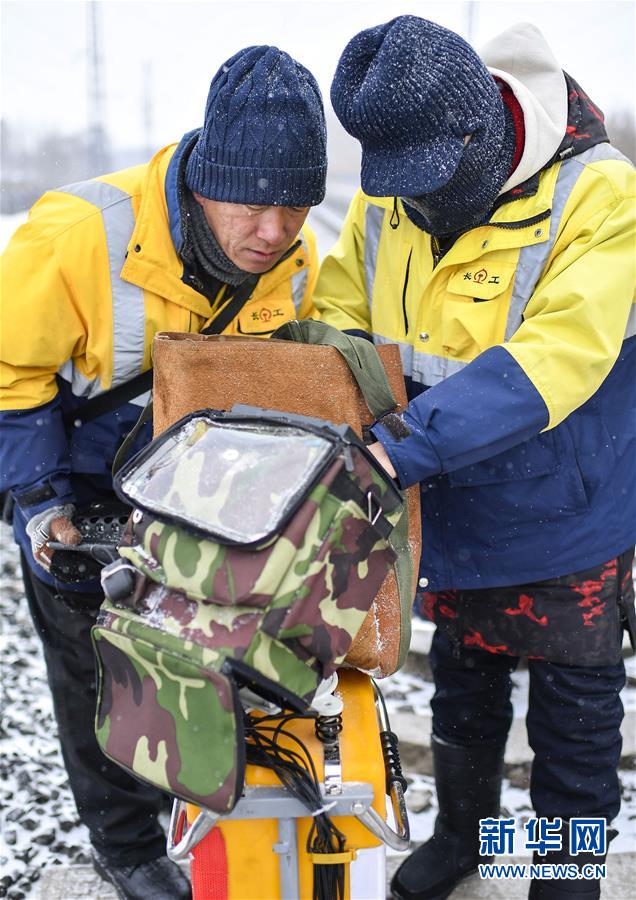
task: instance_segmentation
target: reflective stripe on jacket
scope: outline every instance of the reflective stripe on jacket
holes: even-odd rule
[[[89,499],[110,488],[110,468],[115,451],[138,416],[140,400],[67,432],[62,415],[94,396],[126,382],[151,367],[151,342],[158,331],[199,332],[210,322],[213,310],[208,299],[182,280],[184,269],[172,239],[171,225],[179,229],[175,179],[167,176],[183,143],[159,151],[150,163],[48,192],[33,206],[27,222],[15,233],[3,256],[0,391],[1,456],[2,489],[26,496],[22,519],[58,502]],[[304,226],[297,250],[259,279],[254,292],[224,333],[266,337],[285,321],[314,314],[312,296],[318,269],[315,239],[310,229]],[[18,515],[16,530],[23,526]]]
[[[169,231],[164,183],[174,146],[159,152],[149,164],[48,192],[32,208],[28,222],[17,231],[3,256],[2,380],[0,384],[0,410],[33,408],[51,400],[57,392],[56,374],[71,382],[74,396],[89,397],[116,386],[150,367],[151,342],[157,330],[200,331],[210,320],[212,310],[207,298],[182,281],[183,268]],[[305,226],[299,250],[260,279],[252,296],[224,333],[267,337],[277,326],[292,318],[306,317],[313,312],[311,297],[317,274],[317,258],[313,233]]]
[[[375,429],[391,458],[403,487],[419,481],[422,486],[424,548],[421,575],[433,589],[519,584],[579,570],[621,553],[636,538],[636,492],[633,460],[636,445],[634,271],[634,175],[632,166],[606,143],[543,170],[533,192],[499,205],[488,224],[464,233],[444,256],[437,258],[435,241],[408,219],[400,202],[355,196],[339,241],[323,264],[315,299],[323,320],[339,328],[365,330],[378,342],[399,343],[411,401],[403,417],[409,436],[381,424]]]

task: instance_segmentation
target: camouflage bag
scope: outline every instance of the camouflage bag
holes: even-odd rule
[[[119,495],[134,506],[116,561],[103,571],[106,598],[93,633],[100,683],[96,724],[97,739],[106,755],[146,781],[218,814],[229,813],[241,795],[244,775],[243,714],[238,690],[244,686],[282,707],[305,712],[322,680],[330,676],[345,656],[395,558],[387,538],[404,511],[401,494],[349,427],[282,413],[237,406],[229,413],[202,411],[188,415],[157,438],[118,473],[114,484]]]

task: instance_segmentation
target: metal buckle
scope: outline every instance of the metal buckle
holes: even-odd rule
[[[380,502],[373,492],[369,490],[366,495],[367,499],[367,516],[371,524],[374,525],[383,513],[383,509]],[[373,513],[373,502],[377,503],[377,510]]]

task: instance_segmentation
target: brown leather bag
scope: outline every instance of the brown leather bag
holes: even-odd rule
[[[361,436],[363,426],[372,424],[374,419],[346,362],[335,347],[276,340],[165,332],[156,335],[153,346],[154,374],[154,430],[155,436],[186,414],[202,408],[229,409],[235,402],[326,419],[338,424],[346,423]],[[346,663],[380,677],[392,674],[404,661],[410,639],[410,611],[416,585],[421,540],[418,488],[407,490],[408,542],[412,564],[410,591],[402,589],[401,599],[395,571],[389,573],[346,659]],[[384,345],[377,348],[399,409],[407,404],[398,345]]]

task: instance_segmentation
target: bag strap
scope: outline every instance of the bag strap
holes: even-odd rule
[[[281,326],[271,337],[305,343],[333,346],[341,353],[358,385],[372,414],[376,419],[396,408],[397,404],[381,361],[374,345],[364,338],[346,334],[319,321],[313,320],[293,321]],[[412,581],[414,563],[409,543],[409,517],[407,504],[405,499],[404,511],[389,537],[389,542],[396,555],[394,567],[400,605],[401,625],[397,669],[403,665],[409,648],[411,635]]]
[[[64,424],[68,427],[79,424],[84,424],[106,413],[111,412],[118,408],[123,404],[138,397],[152,388],[153,370],[149,369],[128,381],[89,400],[79,409],[67,411],[63,415]]]
[[[250,297],[259,279],[260,275],[250,275],[239,287],[236,292],[215,317],[207,327],[199,333],[207,335],[220,334],[237,315]],[[122,466],[132,445],[143,427],[152,417],[153,403],[152,398],[150,398],[132,429],[127,435],[117,451],[112,465],[111,472],[113,477]],[[150,381],[149,388],[152,384],[152,377],[153,369],[144,374],[150,375]]]
[[[126,436],[116,452],[111,469],[111,473],[113,478],[126,460],[130,449],[144,425],[151,420],[153,409],[153,401],[151,396],[130,432]]]
[[[151,368],[124,383],[89,400],[81,408],[64,413],[63,418],[65,426],[84,424],[118,408],[123,404],[140,396],[152,388],[153,372]],[[239,287],[236,292],[220,311],[207,328],[201,330],[202,334],[220,334],[237,315],[250,297],[259,279],[260,275],[250,275]]]
[[[260,274],[250,274],[245,281],[241,283],[229,301],[222,308],[207,328],[203,329],[200,333],[207,335],[220,334],[239,313],[253,292],[260,278]],[[272,268],[275,268],[289,258],[303,244],[300,239],[295,241],[281,257]]]
[[[243,282],[239,286],[229,301],[220,310],[210,324],[199,333],[209,335],[220,334],[239,313],[253,292],[261,276],[252,274]]]
[[[397,404],[384,368],[374,345],[366,339],[344,333],[335,328],[317,320],[307,319],[302,321],[294,320],[283,325],[272,334],[271,339],[285,340],[308,344],[331,346],[338,350],[346,362],[363,395],[368,407],[376,420],[396,408]]]
[[[400,606],[400,637],[396,670],[400,670],[406,660],[411,640],[411,618],[413,602],[412,583],[414,561],[409,543],[409,521],[408,502],[405,496],[404,503],[404,511],[387,540],[397,556],[393,566],[396,579]]]

